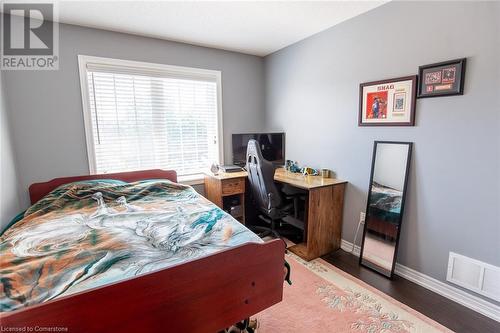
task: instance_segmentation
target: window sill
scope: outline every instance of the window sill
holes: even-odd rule
[[[179,183],[192,186],[193,185],[200,185],[204,184],[204,174],[197,174],[193,175],[181,176],[178,177],[178,181]]]

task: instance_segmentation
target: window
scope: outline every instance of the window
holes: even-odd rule
[[[176,170],[179,176],[184,176],[198,174],[212,163],[222,163],[221,120],[221,74],[217,71],[84,56],[79,56],[79,61],[88,156],[91,173],[106,173],[159,168]]]

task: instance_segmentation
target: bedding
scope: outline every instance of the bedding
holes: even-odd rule
[[[401,209],[402,192],[398,190],[373,182],[372,184],[369,208],[368,207],[370,215],[375,217],[378,219],[386,221],[394,224],[398,224],[400,215]]]
[[[262,242],[260,238],[219,208],[194,191],[191,187],[164,180],[149,180],[132,183],[115,182],[96,180],[66,184],[54,190],[26,211],[23,218],[6,230],[0,238],[0,312],[6,312],[143,274],[212,254],[221,250],[249,242]]]

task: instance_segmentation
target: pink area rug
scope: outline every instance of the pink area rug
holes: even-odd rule
[[[292,286],[285,283],[283,302],[263,311],[255,316],[258,321],[257,333],[272,333],[283,332],[290,333],[356,332],[382,333],[397,332],[417,332],[422,333],[453,332],[443,326],[359,280],[353,277],[321,259],[307,262],[292,254],[287,254],[287,260],[292,268]]]

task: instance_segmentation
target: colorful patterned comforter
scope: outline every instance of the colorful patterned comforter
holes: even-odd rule
[[[213,204],[198,194],[190,187],[163,180],[153,180],[130,183],[107,180],[71,183],[58,188],[27,210],[23,219],[11,226],[0,238],[0,312],[10,311],[59,297],[171,266],[247,242],[261,242],[260,238]]]
[[[386,186],[373,182],[372,184],[369,208],[370,215],[382,220],[395,224],[399,224],[401,208],[402,196],[402,191],[397,190],[390,187]]]

